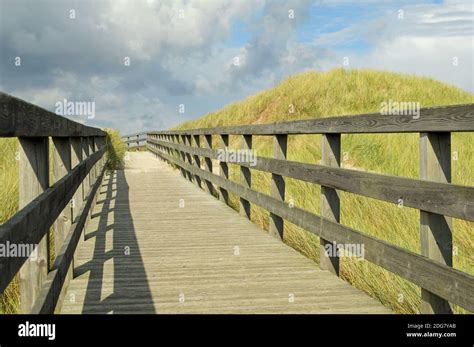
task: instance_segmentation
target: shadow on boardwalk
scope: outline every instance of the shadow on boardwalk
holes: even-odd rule
[[[123,170],[117,170],[113,174],[109,174],[104,181],[103,188],[90,223],[94,223],[98,226],[84,236],[87,243],[94,242],[92,259],[75,269],[75,277],[89,272],[89,279],[84,296],[83,313],[122,313],[129,312],[130,308],[120,303],[132,297],[139,296],[140,308],[140,313],[155,313],[153,301],[145,269],[138,244],[132,217],[130,212],[129,195],[129,188]],[[110,271],[109,265],[113,267],[113,282],[106,282],[111,276],[104,276],[105,271]],[[109,250],[110,240],[113,240],[113,248]]]

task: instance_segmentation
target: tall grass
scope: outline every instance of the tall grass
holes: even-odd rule
[[[420,102],[422,107],[468,103],[474,102],[474,96],[459,89],[431,79],[380,71],[336,69],[326,73],[309,72],[291,77],[277,86],[193,121],[185,122],[176,129],[208,127],[228,125],[252,124],[374,112],[379,112],[381,103],[387,100]],[[379,173],[414,178],[419,178],[418,134],[372,134],[368,135],[342,135],[343,167],[358,170],[368,170]],[[419,211],[347,193],[341,191],[341,223],[420,254]],[[417,313],[420,307],[420,289],[402,278],[366,261],[359,261],[346,257],[341,259],[341,277],[399,313]],[[462,185],[474,185],[474,133],[452,134],[452,150],[458,157],[452,162],[453,182]],[[474,275],[474,223],[454,219],[453,251],[454,267]],[[296,206],[318,214],[320,209],[320,186],[286,178],[286,201],[292,200]],[[288,160],[317,164],[321,159],[321,135],[289,136]],[[319,238],[290,223],[285,223],[284,242],[319,263]],[[252,188],[269,194],[271,175],[252,170]],[[253,147],[259,156],[271,156],[272,143],[270,138],[255,136]],[[268,230],[268,212],[258,207],[252,207],[252,220],[263,228]],[[237,181],[239,173],[236,165],[230,165],[230,179]],[[240,147],[240,138],[231,135],[230,147],[236,149]],[[231,194],[231,204],[235,209],[238,205],[237,197]],[[461,308],[454,307],[457,312],[465,312]],[[219,143],[214,139],[215,147]]]
[[[19,141],[15,138],[0,138],[0,224],[4,223],[18,211],[19,205],[18,183],[19,177],[18,155],[19,147]],[[124,157],[126,150],[126,145],[121,141],[119,131],[112,129],[106,129],[108,148],[107,146],[108,169],[116,169],[122,167]],[[0,296],[0,313],[19,313],[20,303],[18,274],[6,289]],[[54,232],[50,231],[50,247],[52,260],[55,256],[54,243]],[[55,179],[52,175],[52,170],[50,170],[50,181],[54,183]],[[50,146],[50,161],[52,157],[52,146]]]

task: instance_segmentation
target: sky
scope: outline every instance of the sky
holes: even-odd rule
[[[0,90],[55,112],[62,101],[94,103],[94,117],[89,114],[77,114],[67,117],[90,126],[118,128],[122,134],[151,130],[162,130],[221,108],[229,103],[243,99],[261,90],[273,87],[290,75],[310,70],[327,71],[336,68],[368,68],[428,76],[474,93],[474,30],[472,1],[415,1],[291,0],[287,1],[265,0],[130,0],[80,0],[0,0]]]

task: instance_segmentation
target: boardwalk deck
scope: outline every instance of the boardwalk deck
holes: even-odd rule
[[[378,302],[327,271],[320,270],[315,263],[266,233],[224,204],[181,177],[165,164],[157,160],[148,152],[131,153],[125,169],[106,177],[99,198],[86,231],[86,241],[80,245],[75,262],[75,279],[70,283],[61,312],[66,313],[319,313],[389,313],[390,311]]]

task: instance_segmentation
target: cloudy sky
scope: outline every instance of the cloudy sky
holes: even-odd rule
[[[69,118],[94,126],[119,128],[123,133],[166,128],[197,117],[274,85],[292,74],[310,69],[326,71],[336,67],[382,69],[430,76],[474,93],[473,70],[473,6],[470,0],[421,1],[291,0],[287,1],[253,0],[129,0],[80,0],[0,0],[0,90],[39,105],[54,112],[56,103],[63,100],[95,102],[95,119],[82,115]]]

